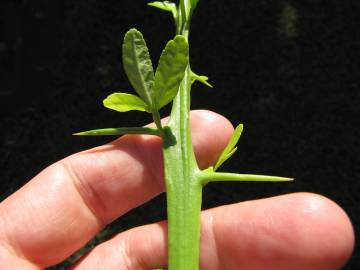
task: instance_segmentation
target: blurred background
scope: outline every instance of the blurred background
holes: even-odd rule
[[[194,87],[192,108],[197,109],[210,109],[226,116],[233,124],[244,123],[245,131],[240,141],[238,153],[224,165],[224,170],[290,176],[297,178],[294,183],[279,184],[263,183],[222,183],[208,185],[204,191],[204,208],[247,200],[300,191],[314,192],[329,197],[343,207],[353,221],[356,233],[360,224],[359,214],[360,134],[359,123],[360,85],[360,2],[355,0],[344,1],[238,0],[229,1],[201,0],[193,20],[191,38],[191,63],[194,71],[208,76],[215,89],[209,89],[199,84]],[[124,33],[133,26],[143,32],[155,64],[167,41],[174,36],[171,15],[146,6],[147,0],[77,0],[1,0],[0,7],[0,201],[10,195],[48,165],[73,153],[108,142],[112,138],[82,138],[70,136],[73,132],[103,127],[144,125],[151,120],[147,115],[135,112],[121,114],[102,108],[102,100],[113,91],[132,91],[121,64],[121,46]],[[166,218],[165,197],[161,195],[145,205],[130,212],[109,226],[88,244],[86,249],[126,229]],[[360,269],[359,249],[355,249],[354,257],[344,269]],[[83,250],[62,264],[48,269],[65,269]],[[163,116],[170,110],[164,109]]]

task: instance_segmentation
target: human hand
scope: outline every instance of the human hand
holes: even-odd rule
[[[0,269],[41,269],[61,262],[81,247],[107,224],[125,213],[149,200],[164,190],[162,170],[161,139],[151,136],[125,136],[109,144],[76,154],[62,160],[48,167],[22,188],[0,204]],[[342,209],[331,201],[319,195],[304,193],[298,193],[254,201],[245,202],[204,211],[202,215],[201,269],[212,270],[263,269],[290,270],[327,270],[340,269],[352,253],[354,241],[354,234],[350,221]],[[160,222],[129,230],[98,246],[78,262],[72,269],[122,269],[131,270],[152,269],[166,265],[166,222]],[[203,111],[196,111],[191,114],[192,135],[196,154],[200,167],[206,167],[213,164],[232,133],[232,126],[227,120],[217,114]]]

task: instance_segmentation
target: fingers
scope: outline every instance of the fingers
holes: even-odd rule
[[[241,203],[217,208],[204,212],[202,216],[201,255],[201,269],[212,270],[236,270],[240,269],[253,270],[304,270],[333,270],[340,269],[350,256],[354,245],[354,234],[350,221],[342,209],[330,200],[314,194],[299,193],[266,199]],[[121,234],[97,247],[72,268],[77,270],[88,269],[108,269],[146,270],[166,266],[166,223],[158,223],[137,228]]]
[[[90,239],[106,224],[126,212],[152,198],[163,191],[161,140],[153,136],[125,136],[109,144],[76,154],[61,161],[47,168],[20,190],[0,204],[0,247],[2,242],[15,254],[39,266],[48,266],[61,261],[85,244]],[[201,166],[208,166],[212,164],[225,146],[232,132],[232,126],[226,119],[217,114],[206,111],[197,111],[191,114],[191,126],[193,134],[193,141],[198,161]]]
[[[302,193],[245,203],[238,209],[234,206],[224,213],[219,208],[214,215],[213,226],[214,237],[218,250],[226,249],[227,253],[222,251],[218,261],[228,269],[239,269],[235,267],[240,264],[243,269],[292,269],[323,270],[338,269],[349,257],[353,247],[354,237],[351,224],[347,216],[341,208],[331,201],[318,195]],[[238,241],[232,241],[237,235],[241,235]],[[229,220],[223,226],[223,220]],[[234,215],[240,218],[234,219]]]

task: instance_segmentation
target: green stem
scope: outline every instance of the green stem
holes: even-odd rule
[[[152,113],[153,119],[155,123],[156,127],[157,127],[160,134],[163,132],[163,128],[161,122],[160,115],[158,110],[153,110]]]
[[[215,173],[212,168],[205,171],[200,171],[197,165],[191,140],[189,114],[190,114],[190,96],[192,80],[192,72],[189,64],[187,68],[177,96],[174,100],[170,120],[167,127],[163,130],[164,145],[163,148],[167,202],[168,224],[168,270],[199,270],[200,232],[200,218],[202,198],[202,189],[203,185],[211,181],[288,181],[291,179],[275,177],[255,175],[243,175],[228,173]],[[177,21],[177,29],[178,33],[188,39],[190,20],[193,10],[186,14],[189,6],[192,2],[189,0],[181,0],[179,11],[180,15]],[[193,0],[194,8],[197,2]]]
[[[168,184],[167,189],[168,224],[168,270],[199,270],[200,232],[200,217],[202,193],[202,186],[198,184],[193,186],[191,182],[196,179],[190,176],[189,181],[184,181],[181,186]],[[184,180],[184,177],[177,177],[177,180]]]
[[[189,117],[190,103],[191,73],[188,66],[177,96],[174,101],[171,116],[168,127],[170,131],[165,133],[164,140],[164,160],[167,201],[168,223],[168,270],[197,270],[199,262],[200,219],[202,192],[202,186],[198,178],[199,170],[196,161],[192,145],[191,139]]]
[[[200,230],[200,219],[202,196],[202,185],[199,180],[198,176],[200,171],[197,165],[191,139],[189,115],[190,113],[191,70],[189,65],[186,70],[185,74],[177,95],[173,102],[173,106],[170,119],[167,128],[164,129],[164,145],[163,149],[166,187],[168,222],[168,270],[199,270]],[[187,21],[186,14],[185,0],[181,0],[179,9],[180,15],[177,22],[177,34],[183,35],[187,40],[189,32],[189,22]]]

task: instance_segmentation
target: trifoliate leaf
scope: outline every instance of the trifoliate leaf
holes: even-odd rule
[[[123,65],[126,73],[130,82],[135,90],[147,105],[151,108],[152,106],[152,91],[154,79],[154,73],[152,64],[147,46],[142,34],[136,29],[130,29],[126,34],[124,39],[123,48]]]
[[[155,74],[154,87],[154,93],[156,104],[156,108],[159,109],[166,105],[173,100],[177,93],[182,80],[189,61],[189,47],[185,37],[181,36],[176,36],[173,40],[169,41],[166,46],[161,55],[157,69]]]
[[[155,7],[166,11],[171,12],[175,20],[177,17],[177,9],[176,4],[168,1],[162,1],[164,2],[159,1],[155,1],[155,2],[148,3],[149,6]]]
[[[144,111],[150,112],[150,109],[148,105],[139,97],[131,94],[123,93],[114,93],[110,95],[103,101],[104,106],[107,108],[121,112],[125,112],[133,110]]]
[[[214,170],[216,170],[227,160],[235,153],[237,149],[236,146],[239,140],[243,130],[243,125],[241,124],[236,127],[236,128],[228,144],[220,156],[215,166],[214,165]]]

